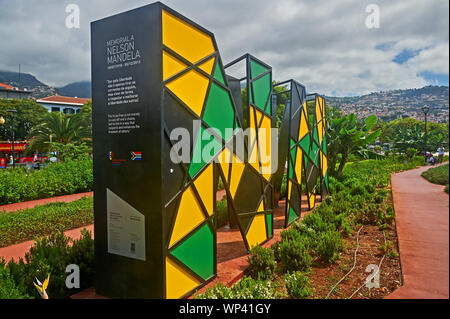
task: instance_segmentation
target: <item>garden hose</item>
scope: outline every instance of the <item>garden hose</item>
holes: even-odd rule
[[[372,278],[376,276],[380,270],[381,265],[386,255],[386,251],[382,258],[378,266],[378,268],[373,277]],[[351,296],[346,299],[351,299],[358,291],[366,285],[367,281],[367,279]],[[386,246],[386,236],[384,231],[383,230],[385,244]]]
[[[353,266],[350,271],[335,284],[328,294],[325,299],[328,299],[330,295],[337,286],[353,271],[356,265],[356,260],[357,254],[359,247],[359,234],[363,227],[362,225],[361,228],[358,230],[357,235],[356,242],[357,240],[357,246],[354,255],[354,261]]]

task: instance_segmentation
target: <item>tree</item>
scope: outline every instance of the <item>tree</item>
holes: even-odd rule
[[[369,152],[367,146],[375,141],[381,133],[381,129],[372,130],[372,128],[379,119],[373,115],[365,119],[363,123],[358,122],[355,114],[350,114],[346,116],[342,116],[340,112],[336,109],[332,109],[328,114],[328,128],[327,132],[328,148],[327,147],[328,154],[329,170],[330,176],[340,176],[351,153],[367,159]],[[339,160],[339,166],[336,172],[336,166]]]
[[[404,152],[407,147],[417,148],[420,151],[425,151],[425,147],[424,143],[425,139],[424,135],[425,129],[425,124],[423,121],[411,118],[404,119],[397,119],[387,123],[383,122],[379,122],[379,126],[382,130],[382,134],[380,136],[380,141],[384,143],[390,142],[394,143],[403,141],[408,144],[407,146],[402,148],[400,144],[396,151]],[[442,145],[448,150],[449,136],[449,124],[447,123],[443,124],[441,123],[427,122],[427,150],[435,151],[438,147]]]
[[[6,121],[4,125],[0,125],[0,140],[11,140],[12,138],[10,122],[11,118],[7,110],[12,109],[18,110],[14,117],[14,124],[15,140],[25,140],[32,128],[34,126],[40,123],[42,119],[48,112],[44,107],[38,104],[34,100],[22,99],[14,99],[10,100],[6,99],[0,99],[0,116],[4,117],[5,121]]]
[[[83,143],[90,147],[92,143],[92,136],[90,124],[86,121],[86,117],[80,113],[80,114],[67,115],[59,112],[52,112],[45,115],[42,123],[34,127],[29,134],[31,140],[30,147],[32,150],[47,151],[52,151],[52,145],[69,144],[81,145]]]

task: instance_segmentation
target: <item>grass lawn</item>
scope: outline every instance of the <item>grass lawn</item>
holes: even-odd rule
[[[434,167],[422,173],[422,176],[430,182],[435,184],[444,185],[446,186],[445,189],[446,192],[449,193],[449,164],[448,164],[437,167]]]

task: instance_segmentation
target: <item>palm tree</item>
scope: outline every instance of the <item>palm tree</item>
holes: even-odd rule
[[[41,124],[33,127],[29,135],[31,141],[30,144],[31,149],[43,151],[49,151],[52,143],[67,144],[72,144],[85,143],[90,145],[92,141],[92,134],[90,124],[86,121],[85,117],[80,115],[81,114],[68,115],[58,112],[53,112],[45,115]]]

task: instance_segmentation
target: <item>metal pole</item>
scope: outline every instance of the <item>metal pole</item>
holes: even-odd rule
[[[425,113],[425,152],[427,149],[427,113]]]
[[[12,121],[12,148],[13,164],[13,168],[15,168],[15,140],[14,123],[14,114],[13,112]]]
[[[12,113],[12,120],[11,124],[12,136],[12,148],[13,164],[13,168],[15,168],[15,139],[14,122],[14,117],[16,112],[17,114],[17,110],[13,109],[8,110],[6,111]]]

